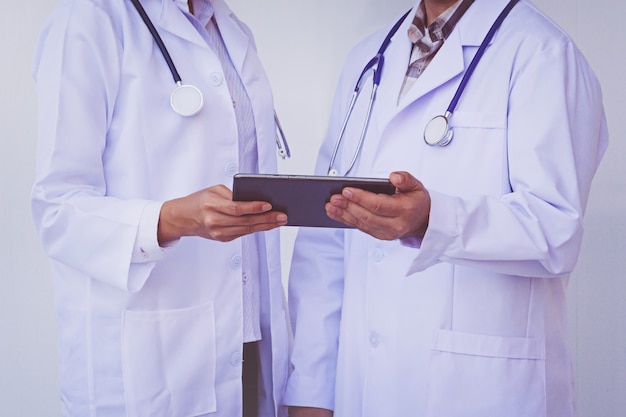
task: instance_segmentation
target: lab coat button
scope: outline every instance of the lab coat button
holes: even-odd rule
[[[242,263],[242,258],[240,255],[236,255],[232,257],[230,261],[230,268],[233,269],[237,269],[241,267]]]
[[[373,261],[378,263],[382,261],[384,257],[384,253],[382,250],[378,249],[377,249],[373,252],[372,257]]]
[[[371,332],[369,338],[370,346],[374,348],[378,347],[380,343],[380,336],[375,332]]]
[[[217,72],[214,72],[209,75],[209,78],[211,85],[216,86],[218,86],[222,84],[223,80],[223,76],[222,74]]]
[[[224,171],[227,176],[232,177],[237,171],[237,164],[233,162],[230,162],[225,166]]]
[[[242,355],[239,351],[232,354],[230,360],[231,365],[235,367],[240,366],[242,362]]]

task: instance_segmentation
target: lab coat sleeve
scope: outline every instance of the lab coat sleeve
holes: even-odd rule
[[[529,45],[521,45],[517,60],[512,66],[506,131],[508,174],[504,187],[511,189],[500,196],[479,195],[459,197],[431,190],[432,202],[428,229],[422,242],[411,242],[420,248],[408,274],[423,270],[441,261],[514,275],[542,277],[560,276],[571,272],[577,260],[582,239],[583,217],[592,179],[607,146],[607,131],[599,83],[587,63],[570,40],[562,40],[531,50]]]
[[[32,216],[44,248],[52,259],[91,277],[128,291],[138,291],[154,266],[154,262],[131,263],[142,213],[150,201],[143,199],[122,199],[107,195],[107,186],[103,158],[106,146],[107,133],[119,84],[121,45],[110,17],[91,2],[62,2],[52,15],[41,35],[36,54],[34,69],[39,101],[39,130],[36,178],[31,197]]]
[[[329,409],[334,409],[334,393],[340,318],[343,293],[343,231],[339,229],[326,229],[304,228],[299,231],[294,250],[289,281],[289,301],[290,315],[294,337],[294,344],[291,359],[291,372],[284,398],[285,405],[294,406],[305,406]]]
[[[162,246],[159,244],[157,235],[160,212],[162,206],[162,202],[150,202],[145,207],[139,222],[133,253],[131,261],[135,263],[149,262],[159,260],[164,258],[169,250],[175,246],[180,240],[177,240]]]

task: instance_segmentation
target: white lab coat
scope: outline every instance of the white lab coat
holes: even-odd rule
[[[387,50],[383,76],[363,150],[352,176],[387,177],[392,170],[407,170],[424,183],[432,198],[429,226],[423,241],[380,241],[358,231],[302,229],[296,241],[289,284],[290,309],[295,333],[292,368],[285,399],[287,404],[335,409],[335,417],[383,416],[474,417],[570,417],[574,415],[573,378],[567,341],[566,286],[580,249],[583,215],[592,178],[608,142],[599,83],[570,38],[527,2],[522,0],[510,13],[479,64],[451,119],[455,137],[447,147],[428,147],[423,140],[424,125],[435,115],[443,114],[455,92],[464,71],[506,0],[475,0],[416,84],[398,104],[398,97],[411,50],[406,33],[411,17],[401,26]],[[389,27],[365,40],[352,51],[340,80],[327,137],[321,149],[316,172],[324,175],[356,79],[387,33]],[[369,91],[363,91],[337,160],[340,173],[347,168],[363,122]]]
[[[130,262],[141,216],[147,205],[182,196],[216,184],[232,185],[232,175],[238,171],[237,125],[220,61],[185,14],[185,0],[141,0],[164,41],[185,83],[197,86],[205,96],[204,108],[195,117],[185,118],[173,112],[168,101],[175,86],[169,70],[150,33],[130,1],[86,0],[64,0],[58,5],[44,29],[37,49],[34,73],[39,87],[40,129],[36,181],[32,194],[33,216],[44,247],[52,259],[59,327],[61,395],[64,416],[160,416],[187,417],[205,415],[231,417],[241,415],[242,305],[241,241],[222,243],[187,236],[163,254],[149,255],[140,262]],[[288,360],[288,324],[280,276],[279,235],[274,231],[258,235],[261,258],[261,347],[263,385],[262,416],[274,416],[286,381]],[[255,118],[260,172],[276,171],[275,129],[270,85],[258,59],[251,34],[221,0],[212,0],[215,16],[233,62],[249,94]]]

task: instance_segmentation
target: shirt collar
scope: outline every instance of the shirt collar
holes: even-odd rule
[[[429,44],[432,43],[445,40],[452,31],[454,27],[469,7],[473,2],[473,0],[457,0],[454,4],[447,9],[434,19],[430,26],[426,29],[426,13],[424,1],[421,2],[417,10],[412,23],[408,30],[409,39],[416,44],[428,34],[429,36]]]
[[[200,23],[205,26],[213,16],[214,10],[212,3],[208,0],[192,0],[194,12],[193,14]],[[184,6],[187,7],[187,0],[174,0],[176,1],[184,3]]]

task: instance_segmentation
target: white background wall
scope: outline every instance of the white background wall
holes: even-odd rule
[[[30,218],[28,195],[33,180],[36,128],[34,85],[30,73],[33,49],[36,37],[55,0],[16,1],[2,0],[0,7],[0,225],[0,417],[58,417],[60,413],[56,361],[56,335],[52,288],[47,261],[34,234]],[[570,284],[571,342],[575,355],[580,417],[614,417],[626,414],[626,243],[626,117],[626,27],[623,23],[626,5],[616,0],[535,0],[536,4],[572,35],[596,71],[602,83],[611,137],[610,147],[595,181],[585,223],[586,231],[581,258]],[[280,165],[281,172],[309,173],[312,169],[316,150],[324,133],[333,89],[343,60],[350,47],[365,35],[382,26],[413,5],[414,0],[266,0],[262,1],[230,0],[229,4],[255,32],[260,53],[275,91],[276,107],[289,138],[294,157]],[[284,258],[287,271],[294,229],[284,229]]]

